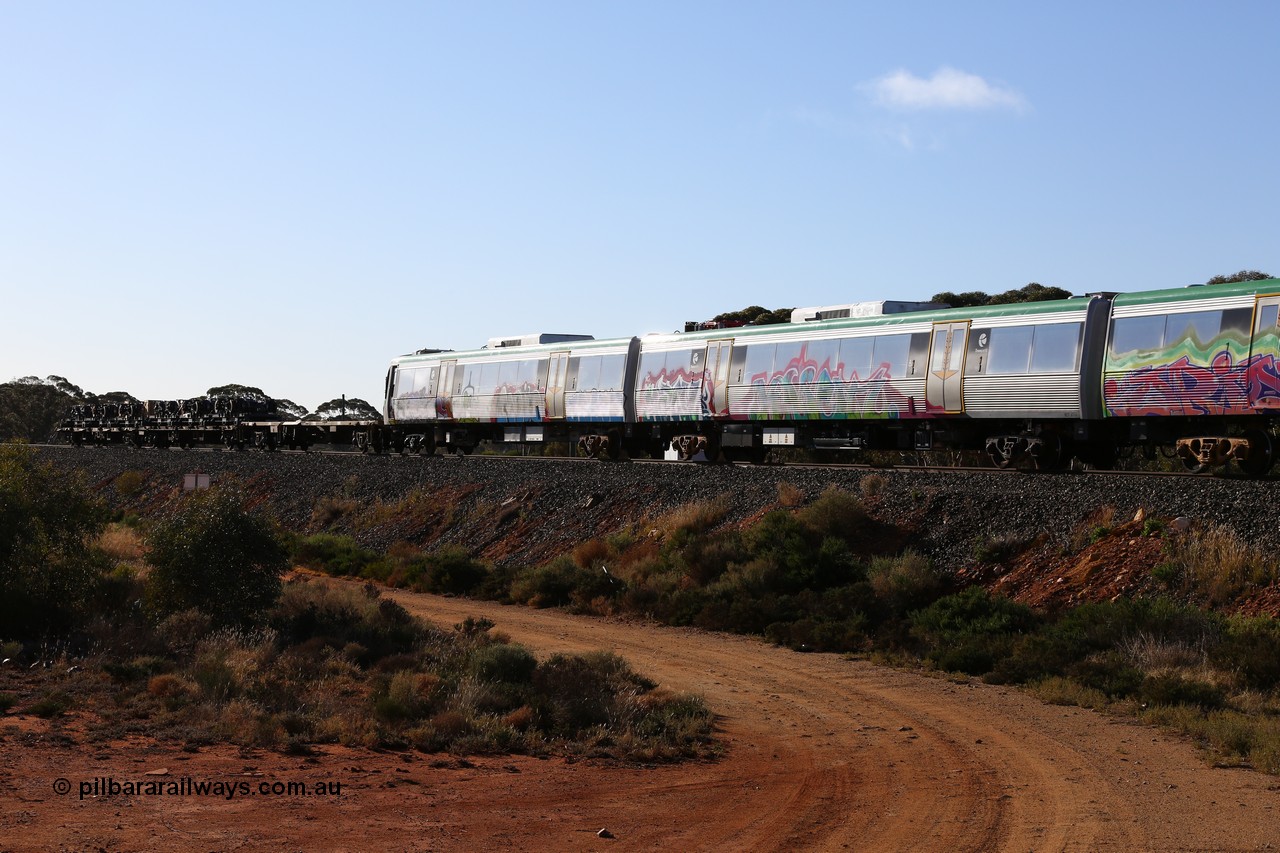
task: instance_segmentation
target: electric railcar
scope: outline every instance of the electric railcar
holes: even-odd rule
[[[1269,471],[1275,454],[1271,429],[1280,405],[1279,280],[1271,280],[1124,294],[1103,293],[1056,301],[953,309],[907,303],[873,303],[796,311],[792,323],[600,340],[578,335],[537,335],[497,340],[474,351],[424,351],[394,359],[387,376],[384,431],[376,443],[396,450],[469,452],[482,442],[513,444],[568,440],[589,454],[657,456],[673,447],[682,458],[761,460],[772,447],[893,450],[980,449],[1000,468],[1025,458],[1040,468],[1057,468],[1074,457],[1103,468],[1121,451],[1169,449],[1191,469],[1233,461],[1257,477]]]

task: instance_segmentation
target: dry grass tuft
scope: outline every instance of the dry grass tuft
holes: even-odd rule
[[[323,529],[330,527],[339,521],[355,512],[359,507],[359,502],[353,499],[330,496],[319,498],[313,509],[311,521],[316,528]]]
[[[1107,695],[1100,690],[1085,686],[1071,679],[1054,676],[1045,679],[1031,686],[1028,691],[1046,703],[1065,706],[1077,706],[1099,711],[1106,709],[1110,703]]]
[[[887,484],[887,480],[882,474],[872,473],[864,476],[860,481],[859,485],[861,493],[866,498],[872,498],[881,494],[884,490]]]
[[[123,497],[130,497],[141,492],[146,482],[146,477],[141,471],[133,470],[128,470],[121,473],[115,478],[114,487],[117,494]]]
[[[732,496],[726,493],[710,501],[688,503],[673,510],[661,519],[659,524],[668,534],[687,533],[702,533],[718,525],[727,515],[733,503]]]
[[[611,561],[614,556],[613,550],[606,541],[599,539],[593,539],[582,543],[573,549],[572,555],[574,562],[583,569],[593,569],[604,563]]]
[[[115,561],[132,563],[142,561],[145,551],[145,547],[141,537],[135,530],[122,524],[115,523],[109,525],[102,533],[98,540],[98,547]]]
[[[1180,577],[1183,591],[1214,605],[1227,604],[1250,589],[1266,586],[1275,582],[1279,573],[1276,558],[1242,540],[1227,528],[1214,525],[1199,529],[1191,529],[1178,536],[1166,538],[1166,551],[1174,574]]]
[[[799,507],[805,503],[806,497],[804,491],[794,484],[787,482],[779,482],[777,485],[777,499],[780,506],[791,508]]]

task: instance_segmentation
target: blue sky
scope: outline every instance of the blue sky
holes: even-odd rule
[[[491,336],[546,331],[616,336],[662,331],[748,304],[780,307],[881,299],[925,299],[939,290],[1005,290],[1036,281],[1077,291],[1146,289],[1190,283],[1248,267],[1280,274],[1279,3],[1252,3],[375,3],[10,3],[0,7],[0,379],[58,373],[94,392],[123,389],[145,398],[190,397],[217,383],[248,383],[311,407],[341,394],[377,402],[389,358],[421,347],[472,348]]]

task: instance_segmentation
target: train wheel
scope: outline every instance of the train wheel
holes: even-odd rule
[[[1189,453],[1188,455],[1179,455],[1179,459],[1182,463],[1185,470],[1189,473],[1198,473],[1207,469],[1208,465]]]
[[[1275,461],[1275,443],[1270,433],[1263,430],[1250,430],[1244,435],[1248,442],[1248,458],[1236,461],[1244,474],[1252,478],[1260,478],[1265,476],[1271,469]]]
[[[1011,465],[1012,459],[998,451],[989,449],[988,456],[993,466],[998,469],[1006,469]]]
[[[1061,437],[1052,433],[1041,435],[1040,443],[1032,447],[1030,451],[1035,469],[1044,471],[1057,470],[1062,466],[1066,458],[1064,447]]]

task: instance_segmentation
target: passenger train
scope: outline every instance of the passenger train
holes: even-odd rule
[[[1280,279],[1129,293],[1099,293],[1053,301],[951,309],[931,303],[879,302],[796,310],[787,324],[728,327],[692,323],[685,332],[600,340],[581,335],[540,334],[492,339],[482,348],[463,351],[424,350],[393,359],[385,379],[384,422],[342,425],[349,441],[371,451],[470,453],[482,443],[506,446],[566,442],[586,455],[660,457],[670,450],[682,458],[761,462],[773,448],[914,451],[962,449],[983,451],[998,468],[1022,463],[1046,470],[1065,466],[1073,457],[1095,467],[1109,468],[1122,452],[1175,453],[1190,470],[1232,462],[1251,477],[1267,474],[1277,453],[1272,428],[1280,408]],[[237,445],[305,446],[339,427],[243,418],[219,429]],[[138,423],[134,437],[146,440],[149,431]],[[98,426],[97,438],[116,439]]]

